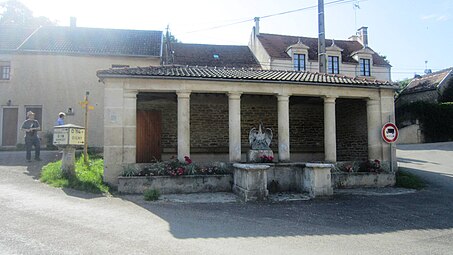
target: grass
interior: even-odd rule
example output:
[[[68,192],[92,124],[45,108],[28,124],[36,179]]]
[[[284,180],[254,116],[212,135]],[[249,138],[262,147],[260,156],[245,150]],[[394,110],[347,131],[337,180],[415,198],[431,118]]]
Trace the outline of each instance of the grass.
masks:
[[[72,178],[68,178],[63,175],[61,169],[61,161],[53,162],[48,164],[43,167],[40,178],[41,181],[50,185],[54,187],[67,188],[71,188],[92,193],[109,193],[109,187],[103,183],[103,159],[95,159],[89,160],[88,166],[84,164],[83,157],[80,157],[76,162],[75,166],[76,176]]]
[[[399,187],[405,188],[416,189],[418,190],[424,188],[426,185],[424,181],[422,179],[415,175],[403,170],[399,170],[396,174],[396,186]]]
[[[154,189],[149,189],[144,192],[144,199],[147,201],[155,201],[159,199],[160,194],[158,190]]]

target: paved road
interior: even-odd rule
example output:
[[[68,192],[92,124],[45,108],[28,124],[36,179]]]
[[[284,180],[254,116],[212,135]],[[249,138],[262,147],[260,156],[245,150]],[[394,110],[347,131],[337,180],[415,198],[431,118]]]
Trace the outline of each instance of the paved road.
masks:
[[[453,149],[438,149],[439,158],[424,155],[431,153],[405,146],[397,153],[405,167],[413,167],[413,171],[427,176],[431,182],[429,188],[415,193],[391,196],[366,196],[336,195],[331,198],[297,202],[244,204],[240,203],[215,203],[195,204],[163,202],[159,203],[145,202],[138,196],[118,196],[108,197],[92,195],[71,190],[53,188],[37,181],[42,163],[24,164],[23,153],[0,153],[0,254],[380,254],[453,254],[453,196],[448,187],[453,185],[451,162],[446,157],[453,158]],[[43,159],[48,160],[56,158],[52,153],[43,153]],[[447,148],[453,148],[453,144],[449,144]]]

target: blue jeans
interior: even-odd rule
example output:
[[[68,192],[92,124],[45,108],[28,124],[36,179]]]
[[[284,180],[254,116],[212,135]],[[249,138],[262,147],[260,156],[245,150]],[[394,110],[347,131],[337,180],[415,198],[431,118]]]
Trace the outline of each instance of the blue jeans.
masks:
[[[29,160],[31,159],[31,154],[32,146],[36,147],[35,148],[35,159],[39,159],[40,157],[40,140],[38,136],[33,136],[31,137],[25,137],[26,155],[26,159]]]

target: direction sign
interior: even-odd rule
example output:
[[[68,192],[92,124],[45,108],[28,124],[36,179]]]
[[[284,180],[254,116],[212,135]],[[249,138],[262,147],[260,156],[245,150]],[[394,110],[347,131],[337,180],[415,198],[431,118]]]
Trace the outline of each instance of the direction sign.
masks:
[[[398,137],[398,130],[395,124],[393,123],[387,123],[383,126],[382,131],[382,137],[384,141],[388,143],[395,143]]]

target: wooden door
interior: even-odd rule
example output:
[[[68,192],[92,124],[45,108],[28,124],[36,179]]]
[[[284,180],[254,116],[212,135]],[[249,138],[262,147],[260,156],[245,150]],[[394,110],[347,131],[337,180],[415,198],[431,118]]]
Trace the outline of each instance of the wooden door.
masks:
[[[161,160],[161,132],[162,122],[161,113],[157,111],[148,111],[138,110],[137,113],[136,151],[136,163],[148,163],[153,162],[157,160]]]
[[[15,146],[17,142],[18,122],[18,108],[3,108],[2,131],[2,146]]]

